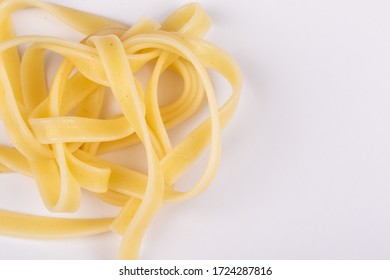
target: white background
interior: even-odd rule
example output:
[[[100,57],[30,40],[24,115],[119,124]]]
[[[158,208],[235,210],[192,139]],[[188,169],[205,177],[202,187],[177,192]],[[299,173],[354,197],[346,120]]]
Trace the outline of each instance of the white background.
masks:
[[[224,132],[222,160],[217,177],[206,192],[185,203],[164,206],[150,227],[144,240],[141,258],[148,259],[376,259],[390,258],[390,134],[388,126],[390,119],[390,19],[388,13],[390,6],[387,1],[308,0],[236,1],[205,1],[200,1],[213,20],[213,28],[206,38],[229,52],[241,66],[244,78],[241,103],[235,116]],[[0,237],[0,259],[111,259],[116,257],[120,239],[112,233],[87,238],[57,241],[29,240]],[[132,25],[143,14],[159,21],[186,1],[129,1],[121,0],[99,1],[85,0],[81,1],[51,1],[114,18]],[[46,214],[30,178],[11,175],[0,175],[0,208]],[[18,26],[38,27],[56,30],[61,24],[47,22],[51,18],[43,13],[28,12],[18,16]],[[97,206],[87,195],[80,216],[111,216],[117,209]]]

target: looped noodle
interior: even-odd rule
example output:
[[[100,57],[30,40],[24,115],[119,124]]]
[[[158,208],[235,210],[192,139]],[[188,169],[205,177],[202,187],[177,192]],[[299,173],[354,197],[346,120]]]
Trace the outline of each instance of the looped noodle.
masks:
[[[105,232],[110,230],[122,235],[119,257],[126,259],[138,258],[141,241],[147,227],[156,212],[164,202],[184,201],[202,192],[210,183],[215,174],[220,156],[221,130],[231,117],[238,103],[241,80],[238,68],[224,51],[201,38],[210,27],[210,20],[199,4],[192,3],[181,7],[160,24],[143,17],[131,27],[105,18],[68,8],[34,0],[0,0],[0,116],[14,147],[0,146],[0,172],[18,172],[34,177],[43,203],[51,212],[72,212],[79,208],[81,201],[81,188],[91,192],[104,201],[122,208],[117,217],[96,219],[66,219],[37,216],[0,210],[0,234],[36,238],[47,238],[81,236]],[[29,7],[44,9],[86,36],[84,40],[79,42],[48,36],[15,36],[12,25],[11,14],[17,10]],[[147,173],[142,173],[103,159],[99,155],[128,147],[141,142],[146,151]],[[161,75],[169,69],[181,76],[184,85],[180,97],[165,106],[159,104],[157,94]],[[203,174],[195,185],[186,192],[175,191],[174,184],[194,161],[200,156],[208,145],[210,149],[209,158]],[[184,122],[196,113],[202,105],[205,99],[211,115],[198,126],[178,144],[173,147],[167,131]],[[213,86],[208,71],[218,72],[231,84],[232,93],[225,103],[218,108]],[[52,52],[64,57],[49,88],[46,84],[45,52]],[[114,117],[102,118],[104,96],[111,93],[122,112]],[[148,64],[154,65],[145,89],[135,74]],[[23,55],[19,57],[18,48],[22,45],[27,45]]]

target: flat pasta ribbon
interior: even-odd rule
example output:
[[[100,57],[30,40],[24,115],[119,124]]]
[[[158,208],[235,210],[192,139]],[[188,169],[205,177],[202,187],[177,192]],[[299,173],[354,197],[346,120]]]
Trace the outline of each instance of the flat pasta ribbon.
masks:
[[[216,172],[221,152],[221,130],[232,116],[238,104],[241,85],[241,79],[238,66],[224,51],[203,39],[210,26],[210,19],[199,4],[191,3],[180,8],[167,17],[161,25],[150,19],[142,18],[130,27],[118,22],[77,10],[35,0],[2,0],[0,4],[0,117],[12,142],[12,147],[0,145],[0,172],[18,172],[32,177],[35,181],[44,204],[51,212],[73,212],[79,208],[83,189],[94,194],[103,201],[122,208],[116,217],[108,218],[86,219],[67,219],[39,216],[0,210],[0,234],[34,238],[52,238],[80,236],[102,233],[111,230],[123,236],[119,251],[119,259],[138,259],[143,235],[152,219],[163,203],[184,201],[202,192],[211,182]],[[56,37],[31,35],[15,36],[11,16],[14,11],[31,7],[42,8],[86,36],[80,43]],[[141,143],[146,151],[147,173],[142,173],[101,158],[100,155]],[[161,76],[167,71],[174,71],[184,83],[181,95],[167,105],[160,105],[158,99]],[[209,146],[209,157],[203,173],[196,184],[184,192],[175,189],[175,183],[199,157]],[[196,127],[176,145],[172,144],[168,130],[185,122],[197,113],[205,102],[211,115]],[[230,96],[222,106],[218,107],[209,71],[217,72],[229,82],[232,90]],[[49,87],[47,82],[45,60],[46,52],[52,52],[64,57]],[[102,118],[106,95],[113,95],[121,112],[114,116]],[[145,87],[135,74],[148,65],[153,68]],[[17,48],[23,44],[27,47],[21,56]]]

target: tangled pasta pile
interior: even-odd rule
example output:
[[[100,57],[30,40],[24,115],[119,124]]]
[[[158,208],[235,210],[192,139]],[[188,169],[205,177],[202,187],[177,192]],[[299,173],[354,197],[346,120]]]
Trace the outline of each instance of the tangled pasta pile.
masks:
[[[199,4],[192,3],[181,7],[165,19],[161,25],[149,19],[143,18],[130,27],[108,19],[54,4],[33,0],[0,0],[0,117],[14,146],[0,146],[0,172],[19,172],[33,177],[45,206],[52,212],[72,212],[80,208],[82,189],[91,192],[104,201],[122,208],[116,217],[96,219],[73,219],[36,216],[22,213],[0,210],[0,234],[34,238],[52,238],[82,236],[112,231],[122,235],[118,258],[127,259],[138,258],[142,238],[149,223],[156,212],[164,202],[183,201],[200,193],[209,185],[216,171],[220,155],[221,130],[231,117],[238,103],[241,80],[238,67],[221,49],[202,39],[211,22]],[[44,9],[86,36],[84,40],[80,42],[49,36],[15,36],[12,23],[11,14],[17,10],[30,7]],[[147,170],[145,174],[103,159],[99,155],[119,150],[138,143],[142,144],[146,152]],[[204,172],[196,184],[186,192],[175,191],[174,184],[188,168],[202,153],[206,147],[210,147],[209,158]],[[169,104],[163,106],[159,104],[158,94],[170,94],[157,92],[161,74],[169,70],[181,76],[184,85],[181,95]],[[205,102],[211,115],[176,145],[172,146],[168,130],[182,123],[195,114]],[[232,94],[221,107],[217,106],[214,90],[208,71],[214,71],[220,74],[231,84]],[[55,74],[52,82],[48,85],[45,61],[47,51],[61,55],[63,59]],[[113,95],[122,112],[112,117],[102,118],[103,103],[107,94]],[[153,69],[145,87],[134,75],[146,65],[152,65]],[[18,48],[21,44],[27,47],[21,56]]]

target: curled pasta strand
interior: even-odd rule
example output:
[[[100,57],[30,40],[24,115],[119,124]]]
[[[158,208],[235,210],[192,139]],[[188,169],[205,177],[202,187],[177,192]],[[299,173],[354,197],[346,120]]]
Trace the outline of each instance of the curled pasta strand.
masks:
[[[176,10],[160,24],[147,18],[142,18],[130,27],[109,19],[65,7],[36,0],[2,0],[0,4],[0,117],[12,141],[12,147],[0,146],[0,172],[18,172],[34,178],[44,205],[52,212],[72,212],[77,210],[82,202],[82,188],[103,201],[121,209],[115,217],[92,219],[67,219],[38,216],[4,210],[0,210],[0,234],[36,238],[76,237],[112,231],[122,236],[118,258],[135,259],[139,257],[141,242],[150,222],[163,203],[184,201],[204,191],[210,184],[216,173],[221,151],[221,132],[234,113],[238,104],[241,85],[240,71],[235,62],[221,49],[203,39],[211,24],[210,19],[199,4],[190,3]],[[17,10],[32,7],[43,9],[84,34],[85,38],[80,42],[50,36],[30,35],[15,37],[10,16]],[[146,172],[140,172],[101,158],[100,155],[132,146],[138,144],[142,145],[145,151],[147,167]],[[183,85],[180,96],[162,107],[159,102],[161,76],[167,71],[174,71]],[[194,185],[186,191],[178,191],[175,187],[176,182],[200,156],[210,146],[208,158],[203,173]],[[197,113],[206,104],[210,115],[174,146],[169,130],[182,124]],[[231,96],[218,108],[216,94],[208,71],[217,72],[231,84]],[[63,60],[56,72],[52,83],[47,85],[45,55],[48,51],[62,56]],[[121,110],[116,116],[104,117],[104,101],[107,96],[114,98]],[[138,75],[143,68],[152,67],[149,79],[144,86]],[[26,46],[24,53],[19,57],[18,46]]]

